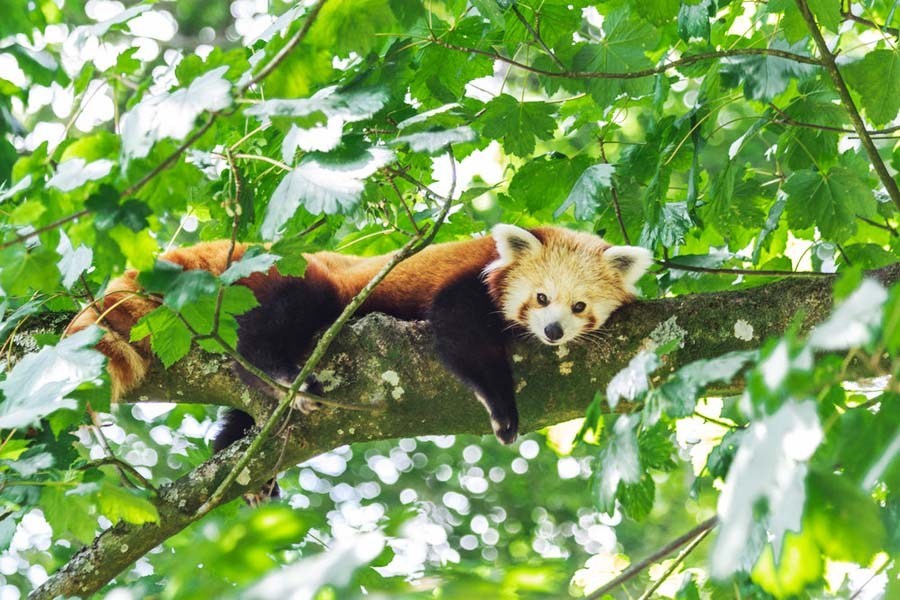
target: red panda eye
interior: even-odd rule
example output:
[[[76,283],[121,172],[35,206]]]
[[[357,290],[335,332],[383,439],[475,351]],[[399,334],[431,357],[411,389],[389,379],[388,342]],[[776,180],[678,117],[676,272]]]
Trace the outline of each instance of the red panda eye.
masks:
[[[538,293],[537,296],[537,302],[542,306],[547,306],[549,303],[548,299],[546,295],[542,293]]]
[[[583,302],[578,302],[573,305],[572,306],[572,312],[577,314],[582,312],[586,309],[586,304]]]

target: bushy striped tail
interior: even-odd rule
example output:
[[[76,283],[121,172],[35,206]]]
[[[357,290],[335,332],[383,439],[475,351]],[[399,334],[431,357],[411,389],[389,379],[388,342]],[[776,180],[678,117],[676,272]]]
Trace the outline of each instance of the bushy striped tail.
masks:
[[[112,400],[117,401],[125,394],[135,388],[146,376],[150,362],[150,350],[146,340],[133,344],[129,342],[131,329],[139,319],[156,308],[159,304],[139,294],[140,290],[136,280],[138,271],[130,270],[122,276],[111,281],[104,297],[91,304],[76,316],[66,329],[67,336],[96,324],[105,330],[105,334],[97,344],[96,349],[108,357],[107,368],[111,380]]]

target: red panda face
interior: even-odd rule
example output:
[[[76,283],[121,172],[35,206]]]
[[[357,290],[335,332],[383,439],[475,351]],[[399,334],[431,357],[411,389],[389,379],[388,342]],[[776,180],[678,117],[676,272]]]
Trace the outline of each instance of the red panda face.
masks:
[[[486,268],[488,280],[498,286],[495,294],[506,319],[524,327],[546,345],[562,345],[600,327],[615,309],[634,298],[636,281],[643,275],[652,260],[652,255],[644,248],[629,246],[610,246],[598,236],[556,228],[542,228],[532,232],[510,225],[496,225],[492,231],[500,258]]]

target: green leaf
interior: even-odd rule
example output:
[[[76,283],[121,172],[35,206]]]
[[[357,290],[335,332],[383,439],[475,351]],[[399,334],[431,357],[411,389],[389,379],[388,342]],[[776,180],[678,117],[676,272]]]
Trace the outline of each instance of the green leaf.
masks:
[[[722,68],[723,75],[742,84],[745,98],[768,102],[786,90],[791,81],[804,79],[816,73],[815,66],[771,55],[747,56],[732,57]],[[807,55],[805,40],[792,45],[781,39],[776,39],[769,48],[788,51],[796,54]]]
[[[713,359],[695,361],[686,365],[671,375],[665,383],[657,388],[656,393],[665,401],[664,412],[672,417],[682,417],[692,415],[696,401],[701,395],[702,391],[712,382],[730,382],[749,360],[755,358],[756,352],[734,351]]]
[[[649,376],[660,366],[659,356],[654,352],[642,351],[630,360],[629,364],[615,375],[608,384],[606,392],[607,400],[611,409],[615,409],[621,399],[630,402],[639,401],[647,393]]]
[[[593,486],[595,503],[599,511],[612,514],[620,484],[635,484],[641,479],[641,470],[637,439],[634,429],[640,417],[623,415],[618,417],[614,425],[609,432],[611,438],[607,440],[598,456],[599,469],[595,471]]]
[[[887,534],[877,506],[872,499],[844,477],[840,477],[830,473],[813,472],[807,480],[808,501],[804,524],[811,532],[822,552],[832,560],[869,564],[874,555],[882,549]]]
[[[575,217],[580,220],[587,220],[595,218],[600,206],[601,192],[612,189],[613,181],[614,166],[606,163],[600,163],[589,167],[583,171],[564,202],[554,213],[554,218],[559,218],[569,207],[574,206]]]
[[[190,303],[194,303],[203,298],[211,296],[217,292],[219,286],[215,278],[210,272],[203,270],[187,270],[177,276],[172,284],[164,293],[164,304],[176,310],[180,310]]]
[[[311,250],[308,243],[302,239],[297,237],[292,238],[286,237],[274,243],[270,248],[272,252],[280,257],[277,263],[277,268],[279,273],[286,276],[300,277],[304,274],[307,264],[306,260],[303,253]]]
[[[56,249],[61,258],[57,265],[62,275],[62,281],[63,285],[66,289],[70,289],[75,282],[91,265],[93,257],[93,252],[81,243],[76,250],[72,245],[66,233],[61,231],[59,244]]]
[[[159,522],[159,515],[155,506],[148,500],[109,482],[104,482],[97,493],[98,506],[101,513],[114,523],[121,521],[137,525]]]
[[[784,539],[783,549],[776,555],[771,544],[767,545],[752,571],[751,577],[762,589],[778,598],[794,597],[822,576],[824,564],[812,535],[805,529],[799,533],[788,532]]]
[[[883,337],[888,351],[896,357],[900,352],[900,284],[896,284],[891,287],[888,299],[885,305],[883,323],[882,327],[883,331]]]
[[[392,31],[398,26],[388,0],[355,0],[351,2],[326,3],[309,33],[309,43],[327,49],[340,56],[346,56],[353,52],[363,57],[379,45],[384,43],[379,33]]]
[[[139,283],[148,291],[162,295],[164,304],[177,311],[189,304],[213,295],[218,291],[219,285],[215,277],[209,271],[197,269],[193,270],[183,270],[182,266],[172,262],[159,259],[152,270],[141,272],[138,277]]]
[[[677,466],[672,457],[676,455],[676,450],[671,438],[671,431],[662,423],[658,423],[652,427],[643,429],[638,436],[638,445],[641,468],[645,470],[650,469],[665,471],[671,471]]]
[[[311,214],[332,214],[351,211],[361,199],[365,179],[393,160],[393,152],[380,148],[364,149],[350,156],[340,154],[324,155],[313,152],[304,157],[297,166],[284,177],[272,195],[261,229],[262,236],[267,239],[274,239],[280,236],[283,227],[302,205]]]
[[[582,155],[571,158],[555,153],[550,155],[542,155],[522,165],[516,172],[509,185],[509,193],[513,198],[524,202],[529,211],[535,212],[561,205],[565,200],[581,174],[587,168],[589,159]]]
[[[131,338],[134,342],[151,334],[151,348],[167,368],[186,355],[190,349],[191,345],[192,335],[190,331],[173,310],[166,306],[162,306],[143,317],[132,330]]]
[[[90,327],[66,338],[55,346],[49,346],[23,357],[0,383],[3,400],[0,404],[0,429],[11,429],[35,425],[39,420],[60,409],[74,409],[78,404],[68,396],[82,384],[97,381],[103,372],[105,357],[91,347],[102,337],[102,330],[97,327]]]
[[[708,42],[710,35],[710,17],[714,16],[715,12],[715,3],[711,0],[702,0],[698,3],[694,4],[688,3],[682,0],[677,19],[679,37],[687,42],[694,38],[698,38]]]
[[[841,69],[849,85],[859,94],[861,103],[869,120],[876,126],[884,125],[892,121],[900,109],[900,50],[877,49],[866,54],[862,60],[844,65]]]
[[[679,11],[679,0],[647,0],[634,4],[634,11],[655,25],[662,25],[672,20]]]
[[[279,259],[278,255],[265,253],[262,247],[258,246],[254,246],[247,251],[239,260],[235,262],[218,277],[226,285],[231,285],[241,279],[249,276],[254,273],[261,272],[267,272]]]
[[[827,320],[817,326],[809,333],[809,346],[816,350],[838,350],[864,346],[872,340],[881,322],[881,310],[888,296],[887,292],[876,280],[865,278],[858,289],[837,306]]]
[[[535,137],[542,139],[550,139],[558,126],[554,117],[556,110],[553,105],[543,102],[520,102],[508,94],[503,94],[491,100],[485,107],[484,113],[480,118],[482,134],[490,138],[500,140],[506,152],[518,156],[528,156],[535,150]]]
[[[841,243],[856,231],[856,216],[871,216],[875,210],[875,201],[870,188],[853,172],[841,166],[831,167],[827,173],[810,170],[805,170],[794,172],[784,185],[784,190],[788,197],[786,207],[789,225],[793,228],[817,227],[825,238]]]
[[[742,567],[742,558],[754,542],[754,531],[763,518],[771,537],[776,555],[780,555],[786,532],[800,530],[805,496],[804,482],[807,471],[806,462],[820,444],[823,434],[814,402],[810,400],[802,402],[787,401],[773,414],[753,422],[741,437],[741,443],[727,476],[717,509],[722,524],[711,555],[711,574],[717,577],[726,577]]]
[[[808,7],[815,17],[820,27],[835,33],[839,33],[839,28],[843,20],[841,13],[842,6],[840,2],[835,2],[831,0],[807,0]]]
[[[650,513],[653,507],[655,496],[655,485],[652,477],[648,474],[644,474],[636,484],[624,484],[620,485],[618,493],[618,499],[627,515],[637,521],[644,520]]]
[[[41,499],[40,506],[44,515],[57,537],[62,537],[69,533],[81,542],[87,544],[93,539],[97,525],[96,516],[91,514],[92,503],[90,497],[77,494],[67,494],[64,487],[49,485],[41,488]]]
[[[422,152],[433,154],[444,151],[449,144],[468,142],[475,139],[475,133],[470,126],[462,126],[451,129],[443,129],[411,133],[400,136],[392,141],[393,145],[399,145],[408,144],[412,152]]]
[[[228,70],[228,66],[219,66],[190,82],[189,86],[167,93],[146,97],[123,116],[121,120],[122,152],[125,163],[132,159],[146,157],[155,143],[162,139],[169,138],[180,141],[187,137],[194,128],[195,120],[205,111],[217,111],[228,107],[232,101],[231,93],[232,83],[223,77]]]
[[[630,6],[623,6],[612,11],[605,16],[602,27],[604,36],[596,43],[584,44],[576,53],[573,60],[573,71],[592,71],[608,73],[624,73],[649,68],[653,64],[647,56],[648,52],[655,49],[660,39],[660,32],[645,21],[634,19]],[[602,106],[608,106],[622,93],[626,93],[633,97],[637,97],[651,93],[653,89],[653,79],[645,77],[633,79],[600,79],[589,81],[587,87],[595,101]]]

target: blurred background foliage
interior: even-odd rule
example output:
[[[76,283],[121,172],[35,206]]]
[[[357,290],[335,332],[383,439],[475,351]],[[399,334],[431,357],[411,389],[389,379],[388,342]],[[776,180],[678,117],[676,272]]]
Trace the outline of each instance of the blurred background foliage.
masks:
[[[640,285],[648,298],[752,287],[782,277],[838,272],[836,315],[808,336],[798,333],[802,317],[782,339],[759,340],[760,351],[689,366],[666,378],[653,373],[679,336],[638,357],[623,374],[630,388],[602,387],[583,421],[565,423],[502,448],[492,438],[444,437],[380,441],[337,449],[281,474],[282,500],[254,508],[231,502],[154,549],[102,591],[109,598],[307,597],[344,598],[359,596],[470,598],[594,597],[603,584],[687,531],[688,551],[663,555],[611,593],[681,598],[898,597],[900,427],[896,378],[900,340],[900,293],[863,279],[862,271],[895,263],[898,255],[900,62],[895,1],[610,0],[332,0],[326,3],[238,0],[228,2],[5,0],[0,36],[0,277],[5,378],[0,383],[0,600],[24,597],[105,527],[155,521],[154,490],[208,458],[216,408],[144,404],[109,408],[109,390],[90,336],[60,342],[60,329],[23,337],[18,330],[34,318],[81,309],[127,266],[151,271],[162,249],[222,237],[274,242],[260,263],[301,274],[300,252],[329,249],[370,255],[396,249],[432,219],[445,194],[453,194],[452,217],[440,228],[440,242],[480,234],[498,222],[559,224],[651,248],[661,263]],[[191,348],[191,332],[159,316],[144,328],[163,361],[172,362]],[[184,306],[209,323],[223,280],[185,288]],[[616,393],[645,404],[637,416],[600,417],[598,403]],[[738,396],[704,399],[705,385],[739,374],[747,386]],[[735,336],[753,336],[752,315],[736,315]],[[702,524],[715,514],[722,520],[712,542]],[[839,59],[830,71],[817,35]],[[13,361],[13,340],[33,353]],[[231,313],[247,310],[252,302],[236,298]]]

